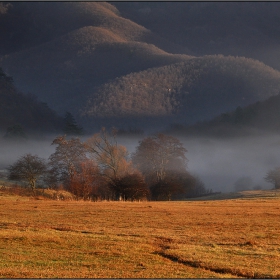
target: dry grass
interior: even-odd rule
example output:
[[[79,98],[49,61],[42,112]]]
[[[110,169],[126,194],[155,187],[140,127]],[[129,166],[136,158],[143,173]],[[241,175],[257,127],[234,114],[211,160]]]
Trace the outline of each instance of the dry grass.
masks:
[[[280,200],[278,196],[255,199],[238,199],[214,201],[158,202],[95,202],[36,200],[31,198],[5,195],[0,196],[0,277],[9,278],[145,278],[233,278],[237,277],[260,278],[280,278]]]

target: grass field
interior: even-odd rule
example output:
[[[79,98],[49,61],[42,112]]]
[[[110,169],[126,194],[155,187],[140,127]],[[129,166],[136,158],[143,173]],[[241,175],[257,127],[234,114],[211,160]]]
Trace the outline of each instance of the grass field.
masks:
[[[0,193],[0,277],[7,278],[151,278],[280,278],[280,192],[272,191],[261,192],[245,192],[241,197],[229,199],[221,197],[217,200],[210,200],[175,202],[92,202],[43,200]]]

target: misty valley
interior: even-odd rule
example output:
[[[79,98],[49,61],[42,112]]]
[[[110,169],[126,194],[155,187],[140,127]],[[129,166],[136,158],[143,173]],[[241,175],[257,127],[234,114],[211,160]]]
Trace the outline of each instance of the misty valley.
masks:
[[[280,35],[280,2],[148,1],[44,1],[5,1],[0,3],[0,278],[125,278],[130,279],[257,278],[280,278]]]
[[[7,168],[25,154],[35,155],[47,161],[55,151],[55,146],[50,144],[58,137],[77,137],[82,144],[105,127],[109,132],[114,127],[117,131],[117,143],[126,149],[125,162],[131,162],[140,142],[160,134],[179,141],[185,150],[185,163],[178,169],[189,174],[206,193],[211,192],[235,192],[247,190],[278,188],[279,147],[280,111],[280,76],[279,51],[280,39],[277,35],[280,30],[278,17],[279,3],[201,3],[97,2],[2,2],[0,6],[0,25],[6,27],[1,31],[0,54],[0,108],[1,154],[0,163],[1,173],[6,179]],[[174,166],[164,167],[163,171],[178,170],[174,157]],[[104,164],[99,166],[104,172]],[[146,173],[145,182],[149,181]]]
[[[280,165],[280,151],[279,147],[280,143],[279,134],[271,135],[264,135],[257,137],[239,137],[232,139],[220,139],[207,137],[173,137],[179,140],[187,151],[185,155],[187,159],[185,170],[202,181],[206,191],[227,193],[248,190],[260,190],[273,189],[274,185],[265,180],[267,173]],[[1,139],[1,159],[0,166],[2,176],[7,179],[7,168],[18,160],[22,155],[29,154],[37,155],[47,161],[51,155],[55,152],[55,146],[51,145],[54,139],[59,136],[53,135],[47,135],[42,139],[28,139],[21,141],[9,140]],[[129,136],[117,135],[116,140],[117,145],[124,146],[127,150],[126,159],[131,162],[131,157],[135,152],[139,142],[148,137],[147,135]],[[71,136],[67,137],[68,140],[76,138],[84,142],[93,135],[84,135],[77,137]],[[202,192],[201,195],[207,194]]]

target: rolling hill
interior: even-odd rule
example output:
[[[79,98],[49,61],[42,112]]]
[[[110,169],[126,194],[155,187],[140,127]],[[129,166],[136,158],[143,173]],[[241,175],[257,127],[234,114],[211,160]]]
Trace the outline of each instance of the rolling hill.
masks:
[[[227,57],[220,55],[218,56],[207,56],[189,59],[183,62],[161,67],[153,68],[140,72],[130,74],[103,85],[97,89],[94,97],[89,100],[85,110],[81,110],[88,116],[112,117],[155,116],[179,116],[182,122],[182,116],[186,122],[208,119],[228,110],[232,110],[238,106],[244,106],[260,100],[264,100],[270,96],[278,94],[280,89],[280,72],[277,71],[257,61],[251,59],[236,57]]]
[[[77,110],[77,105],[80,105],[88,91],[92,92],[93,88],[112,79],[126,75],[132,72],[138,72],[151,67],[156,67],[174,63],[188,59],[189,57],[185,55],[173,55],[165,52],[150,44],[139,42],[127,42],[106,30],[99,30],[93,27],[86,27],[53,41],[3,58],[1,63],[8,73],[15,77],[16,85],[26,92],[34,92],[41,99],[47,102],[58,111]],[[96,39],[96,35],[98,35],[99,42],[95,43]],[[92,34],[93,40],[89,39]]]
[[[169,129],[169,132],[187,135],[206,136],[225,137],[229,137],[257,135],[262,135],[279,134],[280,128],[280,94],[272,96],[262,101],[258,101],[245,107],[238,107],[234,110],[227,113],[223,113],[219,115],[211,120],[197,123],[189,126],[175,125]]]
[[[6,4],[1,4],[6,6],[6,12],[2,14],[0,19],[1,23],[5,28],[2,32],[1,48],[0,49],[2,54],[7,54],[13,52],[19,51],[45,43],[68,33],[74,30],[87,26],[102,26],[116,33],[120,33],[127,39],[132,40],[140,39],[148,30],[130,21],[118,16],[118,10],[113,6],[104,2],[52,2],[54,3],[38,2],[31,3],[25,2],[13,2]]]
[[[87,92],[107,81],[130,73],[144,70],[151,67],[156,67],[182,61],[190,57],[186,55],[174,55],[166,52],[149,43],[149,38],[154,38],[148,30],[128,20],[119,17],[113,7],[106,3],[59,3],[69,8],[68,13],[73,13],[74,6],[77,10],[76,13],[83,12],[79,24],[75,22],[76,26],[86,25],[72,30],[60,36],[53,36],[52,40],[43,43],[2,57],[1,64],[7,73],[14,77],[15,83],[22,91],[34,93],[42,100],[48,103],[53,108],[63,113],[68,110],[75,112],[87,98]],[[87,22],[83,16],[86,12],[90,14],[91,21]]]
[[[176,122],[185,125],[207,120],[226,112],[232,111],[238,106],[243,107],[279,94],[280,88],[280,72],[270,66],[278,68],[277,59],[272,59],[271,52],[277,57],[277,49],[280,44],[277,35],[280,25],[277,13],[280,9],[279,4],[251,3],[201,3],[111,2],[3,2],[0,6],[0,65],[8,75],[13,77],[15,87],[26,93],[30,93],[38,97],[40,101],[45,102],[61,116],[68,110],[84,125],[91,127],[97,123],[145,126],[154,122],[168,124]],[[2,93],[2,99],[6,98]]]

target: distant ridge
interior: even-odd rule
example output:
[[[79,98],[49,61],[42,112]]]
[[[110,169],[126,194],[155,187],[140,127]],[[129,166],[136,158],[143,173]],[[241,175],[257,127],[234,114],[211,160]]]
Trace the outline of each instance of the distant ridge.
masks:
[[[137,73],[133,73],[110,82],[103,85],[96,91],[95,97],[90,98],[83,114],[90,116],[151,116],[180,115],[185,117],[196,114],[206,118],[217,115],[225,110],[229,110],[241,106],[247,105],[258,100],[264,100],[270,96],[278,94],[280,90],[280,73],[258,61],[240,57],[224,56],[221,55],[217,56],[206,56],[198,58],[188,58],[183,62],[161,67],[153,68]]]
[[[280,94],[272,96],[262,101],[257,101],[257,102],[244,107],[238,107],[233,111],[221,114],[211,120],[202,122],[189,126],[174,126],[170,128],[169,133],[177,133],[186,135],[226,137],[233,137],[255,135],[263,135],[272,133],[279,134],[280,128]]]

